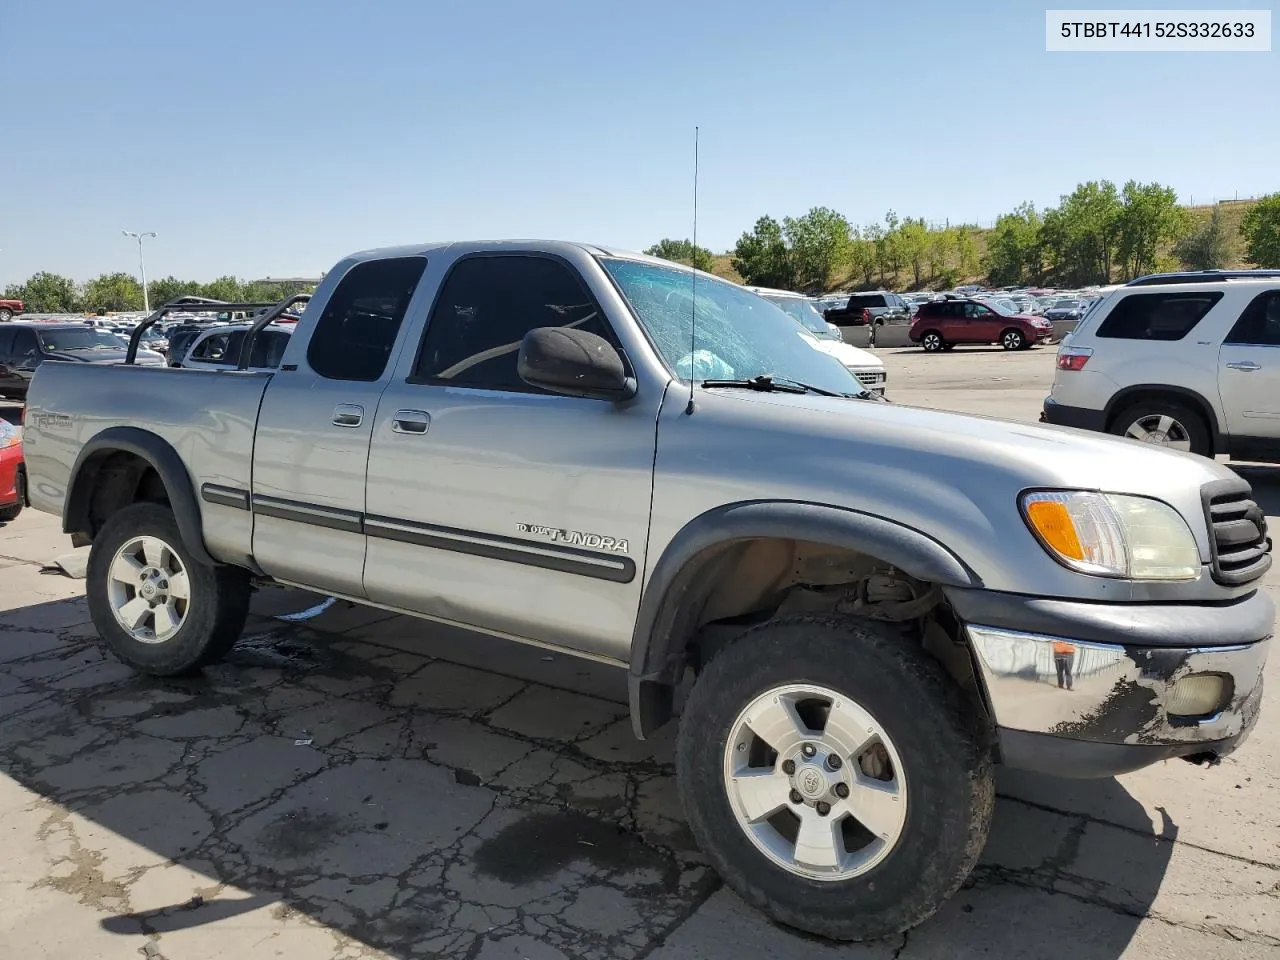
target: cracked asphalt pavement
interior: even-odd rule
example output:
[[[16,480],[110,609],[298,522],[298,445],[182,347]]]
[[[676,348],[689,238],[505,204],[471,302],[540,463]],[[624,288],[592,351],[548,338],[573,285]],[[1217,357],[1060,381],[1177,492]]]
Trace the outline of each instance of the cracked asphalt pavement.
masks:
[[[193,679],[161,681],[139,677],[99,649],[83,598],[83,582],[41,571],[42,564],[68,549],[56,519],[28,512],[0,532],[0,941],[11,958],[194,960],[226,956],[348,960],[419,957],[550,960],[558,958],[882,958],[1055,957],[1280,958],[1280,655],[1272,653],[1262,723],[1246,746],[1212,770],[1174,761],[1116,779],[1080,783],[1002,772],[993,834],[973,879],[935,918],[892,942],[831,945],[771,925],[724,888],[692,844],[675,795],[670,734],[642,744],[630,736],[623,677],[612,669],[339,602],[303,622],[279,620],[322,599],[295,591],[261,590],[243,640],[228,660]],[[884,351],[896,400],[1029,419],[1052,364],[1051,350],[1018,356],[961,350],[943,357]],[[1280,468],[1242,467],[1275,523],[1280,507]],[[1271,572],[1265,588],[1280,593],[1280,572]]]

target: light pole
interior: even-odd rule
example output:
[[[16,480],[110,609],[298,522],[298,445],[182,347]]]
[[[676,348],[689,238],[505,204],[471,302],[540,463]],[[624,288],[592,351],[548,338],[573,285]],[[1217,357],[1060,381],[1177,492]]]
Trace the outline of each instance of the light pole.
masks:
[[[142,290],[144,299],[144,312],[150,314],[145,267],[145,262],[143,254],[143,238],[156,238],[157,234],[153,232],[134,232],[121,230],[124,236],[136,239],[138,244]]]

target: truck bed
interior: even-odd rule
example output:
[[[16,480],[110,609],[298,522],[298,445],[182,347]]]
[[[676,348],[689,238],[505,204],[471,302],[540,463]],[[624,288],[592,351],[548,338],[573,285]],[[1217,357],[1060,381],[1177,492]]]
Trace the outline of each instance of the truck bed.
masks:
[[[103,431],[116,427],[130,427],[158,435],[174,447],[185,465],[203,515],[206,545],[212,555],[230,562],[250,554],[251,521],[249,512],[198,500],[203,486],[250,489],[255,423],[263,394],[272,374],[268,373],[188,370],[174,368],[58,362],[45,362],[35,374],[29,391],[24,429],[24,452],[32,482],[29,495],[35,508],[62,515],[68,491],[68,481],[81,450]]]

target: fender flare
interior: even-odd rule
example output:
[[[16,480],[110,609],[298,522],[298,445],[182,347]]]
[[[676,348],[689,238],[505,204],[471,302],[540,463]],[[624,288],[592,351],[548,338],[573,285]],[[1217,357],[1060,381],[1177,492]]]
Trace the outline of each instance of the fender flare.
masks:
[[[981,580],[965,562],[943,544],[923,532],[883,517],[828,505],[794,501],[746,501],[719,506],[692,519],[673,537],[652,569],[643,592],[632,640],[628,683],[633,730],[640,740],[670,719],[674,688],[678,684],[684,656],[680,618],[685,599],[707,573],[714,576],[716,566],[732,558],[732,547],[742,540],[764,538],[805,540],[855,550],[877,557],[916,578],[944,586],[981,587]]]
[[[180,456],[168,441],[151,432],[137,427],[117,426],[101,431],[82,447],[70,475],[69,490],[63,513],[63,533],[91,535],[89,513],[98,464],[114,453],[129,453],[145,461],[156,471],[164,485],[185,547],[197,562],[211,566],[218,565],[204,545],[201,515],[190,476]]]

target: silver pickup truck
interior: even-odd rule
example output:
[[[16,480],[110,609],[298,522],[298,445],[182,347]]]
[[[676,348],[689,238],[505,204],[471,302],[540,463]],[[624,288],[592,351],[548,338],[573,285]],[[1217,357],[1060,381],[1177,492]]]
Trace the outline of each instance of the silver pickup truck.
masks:
[[[255,583],[288,584],[601,661],[628,671],[634,731],[645,738],[682,709],[675,760],[689,825],[714,867],[742,896],[781,922],[830,938],[861,939],[898,932],[926,918],[963,882],[981,852],[993,807],[993,762],[1070,777],[1103,777],[1174,757],[1208,761],[1233,751],[1256,723],[1275,610],[1257,582],[1272,563],[1264,519],[1245,481],[1214,462],[1117,438],[894,405],[867,394],[846,367],[813,347],[784,312],[744,289],[673,264],[599,247],[555,242],[445,243],[361,253],[341,261],[320,284],[274,373],[44,363],[30,386],[25,443],[33,506],[58,515],[79,544],[92,544],[86,590],[97,631],[116,656],[150,675],[189,672],[220,657],[237,641]]]

